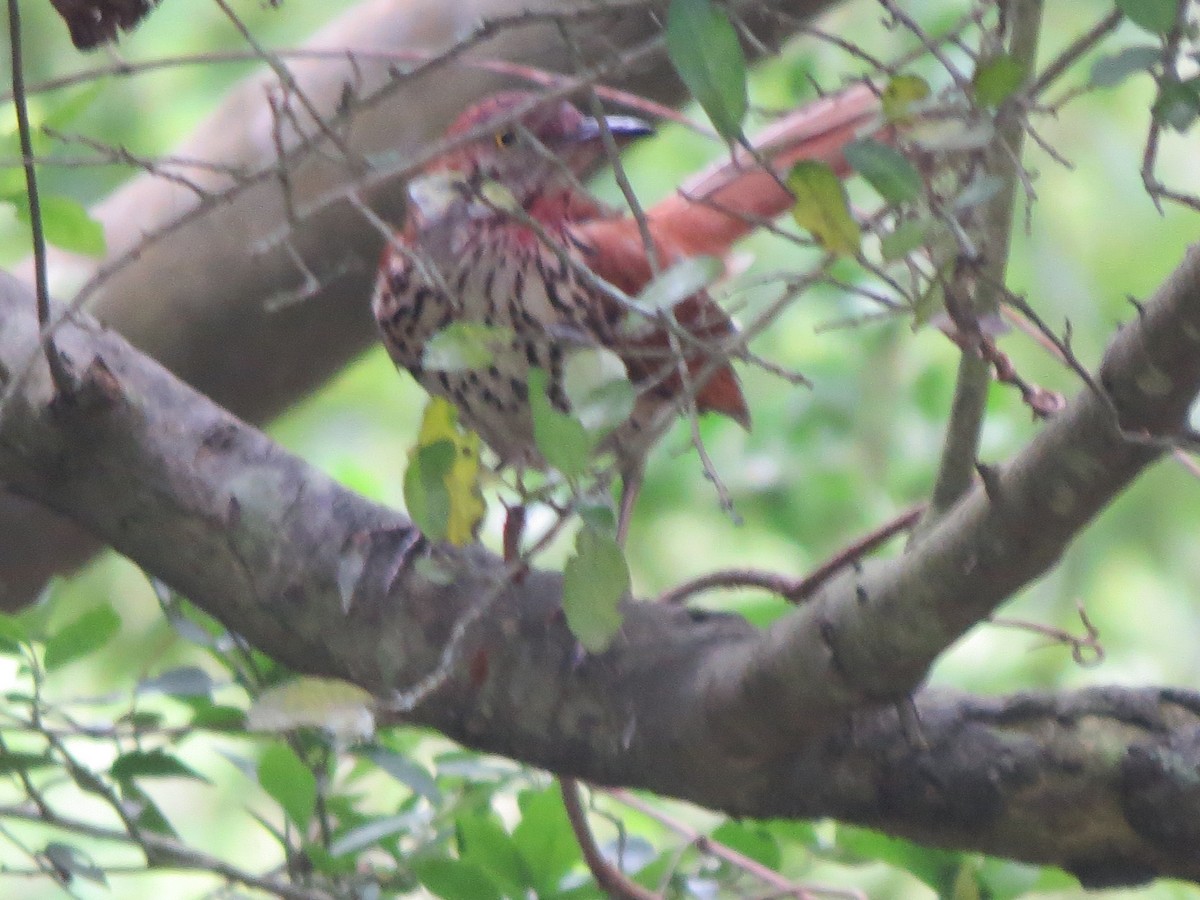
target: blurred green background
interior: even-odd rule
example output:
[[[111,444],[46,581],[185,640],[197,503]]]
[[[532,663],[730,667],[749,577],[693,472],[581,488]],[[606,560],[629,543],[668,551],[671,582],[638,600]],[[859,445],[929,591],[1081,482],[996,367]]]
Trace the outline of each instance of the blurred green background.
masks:
[[[660,445],[650,464],[629,544],[636,591],[646,596],[716,567],[758,567],[802,574],[852,539],[926,497],[933,481],[958,353],[939,333],[896,320],[850,328],[822,327],[866,308],[828,288],[808,291],[752,349],[811,378],[812,388],[793,387],[758,369],[741,371],[755,424],[749,435],[724,420],[702,423],[707,446],[736,503],[737,522],[722,511],[682,427]],[[1103,665],[1080,669],[1065,650],[1030,634],[987,625],[976,629],[937,664],[933,681],[985,693],[1100,683],[1198,685],[1200,681],[1200,548],[1200,483],[1180,465],[1167,460],[1141,479],[1083,534],[1054,572],[1013,600],[1003,615],[1080,629],[1074,606],[1083,602],[1107,651]],[[1118,323],[1133,315],[1127,297],[1147,297],[1174,267],[1197,232],[1197,216],[1171,206],[1160,215],[1146,195],[1138,172],[1154,85],[1141,75],[1112,90],[1090,92],[1034,127],[1074,168],[1067,170],[1031,141],[1025,158],[1037,195],[1029,232],[1017,228],[1009,282],[1055,328],[1071,320],[1078,357],[1094,366]],[[377,348],[270,427],[275,439],[359,492],[392,505],[402,506],[401,479],[423,397]],[[36,96],[33,111],[43,120],[74,104],[82,108],[64,128],[148,155],[169,151],[254,64],[179,66],[132,78],[110,76],[89,87]],[[58,672],[46,689],[63,697],[120,689],[136,659],[137,677],[200,658],[164,621],[144,576],[126,561],[107,553],[78,576],[57,582],[36,616],[66,622],[97,602],[113,602],[124,624],[107,651]],[[79,56],[47,3],[24,3],[30,83],[85,67],[243,47],[235,29],[214,5],[171,0],[114,51]],[[765,110],[789,108],[811,97],[810,75],[830,87],[859,65],[843,52],[810,39],[797,41],[753,75],[752,102]],[[672,126],[627,153],[626,168],[643,202],[660,196],[721,149]],[[342,6],[292,0],[278,8],[243,2],[236,7],[264,45],[284,48],[302,39]],[[778,238],[762,234],[744,243],[754,265],[727,288],[729,301],[750,311],[774,295],[773,287],[745,287],[771,273],[801,271],[813,260]],[[1000,463],[1023,446],[1038,429],[1014,389],[992,387],[982,458]],[[862,0],[846,4],[821,25],[886,58],[914,47],[912,36],[885,26],[878,6]],[[88,204],[131,175],[119,167],[57,167],[42,165],[42,190]],[[1042,58],[1046,60],[1112,8],[1105,0],[1048,3]],[[1018,332],[1001,342],[1023,375],[1070,396],[1081,388],[1076,378]],[[880,897],[929,895],[912,877],[880,864],[830,876]],[[1162,153],[1164,178],[1176,189],[1200,191],[1194,135],[1167,139]],[[766,622],[787,610],[778,600],[747,592],[704,596],[699,602]],[[7,264],[27,255],[26,238],[10,207],[0,203],[0,249]],[[932,32],[951,23],[963,4],[932,0],[904,4]],[[1200,897],[1195,888],[1161,884],[1145,891],[1115,891],[1111,896]],[[1148,39],[1127,23],[1105,44],[1107,53]],[[8,164],[16,151],[11,112],[0,124]],[[1087,81],[1089,56],[1050,97]],[[32,884],[9,888],[0,874],[0,894],[42,896]],[[597,180],[597,192],[616,203],[619,194],[610,177]],[[248,852],[240,832],[219,841],[233,852]],[[0,173],[5,193],[21,183],[12,166]],[[945,78],[924,62],[913,68],[938,85]],[[46,144],[51,157],[77,156],[77,149]],[[493,514],[484,538],[497,545],[499,518]],[[217,815],[218,799],[188,798]],[[560,561],[568,545],[561,541],[545,564]],[[226,781],[222,793],[232,797],[240,789]],[[860,185],[851,196],[871,197]]]

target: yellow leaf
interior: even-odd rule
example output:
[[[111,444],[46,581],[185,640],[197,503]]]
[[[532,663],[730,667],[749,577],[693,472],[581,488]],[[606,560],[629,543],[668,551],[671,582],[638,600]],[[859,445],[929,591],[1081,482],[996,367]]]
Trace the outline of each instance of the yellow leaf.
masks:
[[[928,83],[918,76],[901,74],[892,78],[883,89],[881,95],[882,106],[885,118],[890,122],[904,123],[909,120],[911,107],[918,102],[928,97],[931,92]]]
[[[861,230],[851,214],[845,188],[830,166],[820,161],[810,160],[796,164],[787,178],[787,184],[796,197],[792,210],[793,217],[799,226],[811,232],[815,240],[828,251],[844,256],[856,256],[861,246]]]
[[[442,397],[431,397],[426,407],[419,432],[417,445],[410,453],[409,467],[405,474],[404,493],[409,512],[417,526],[431,539],[447,541],[459,547],[472,542],[486,509],[480,488],[480,437],[459,424],[457,408]]]

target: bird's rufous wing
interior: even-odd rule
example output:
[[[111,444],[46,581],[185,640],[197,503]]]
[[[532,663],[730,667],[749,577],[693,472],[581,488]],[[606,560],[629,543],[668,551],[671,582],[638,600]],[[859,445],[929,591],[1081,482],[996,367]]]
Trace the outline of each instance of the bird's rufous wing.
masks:
[[[790,207],[794,198],[780,183],[780,176],[766,171],[742,149],[689,180],[680,190],[647,210],[644,224],[654,241],[660,268],[685,258],[706,255],[724,258],[734,243],[764,221],[774,219]],[[879,118],[879,98],[869,85],[857,84],[785,116],[754,137],[751,144],[783,174],[800,159],[820,159],[842,174],[848,170],[841,149]],[[585,220],[571,229],[580,246],[588,248],[587,264],[596,274],[628,294],[637,295],[652,279],[653,273],[639,223],[631,216]],[[701,343],[716,344],[737,331],[728,316],[706,293],[698,293],[678,304],[673,311],[677,322]],[[696,390],[697,409],[722,413],[747,426],[749,411],[731,365],[719,365]],[[633,380],[648,376],[646,358],[665,353],[670,341],[661,329],[631,342],[632,351],[622,354]],[[712,368],[712,353],[684,349],[689,372],[697,376]],[[679,391],[679,375],[662,382],[663,389]]]

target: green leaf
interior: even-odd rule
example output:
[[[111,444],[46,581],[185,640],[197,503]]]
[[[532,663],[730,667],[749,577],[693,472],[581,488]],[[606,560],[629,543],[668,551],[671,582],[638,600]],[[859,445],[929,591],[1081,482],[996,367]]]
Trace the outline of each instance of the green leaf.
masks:
[[[28,770],[57,766],[55,760],[46,753],[37,753],[20,751],[6,750],[0,754],[0,775],[8,775]]]
[[[435,334],[426,344],[423,351],[422,364],[426,370],[450,372],[485,369],[493,363],[496,352],[508,346],[513,336],[512,329],[476,322],[461,321],[452,323]]]
[[[1116,0],[1116,7],[1131,21],[1142,28],[1154,34],[1166,34],[1174,27],[1178,6],[1177,0]]]
[[[98,649],[117,633],[121,623],[120,616],[109,606],[105,605],[92,609],[59,630],[46,640],[43,664],[47,670],[55,670]]]
[[[742,137],[742,126],[748,106],[745,58],[735,29],[725,13],[709,0],[672,0],[667,13],[666,41],[669,58],[689,91],[709,117],[718,133],[730,143]]]
[[[1179,132],[1183,132],[1190,128],[1200,113],[1200,94],[1194,82],[1160,81],[1158,95],[1152,107],[1152,114],[1155,120],[1174,129]]]
[[[838,826],[835,845],[856,860],[864,862],[882,861],[907,871],[921,880],[944,896],[950,893],[961,865],[962,854],[935,848],[927,848],[899,838],[895,838],[866,829],[849,826]]]
[[[749,822],[728,820],[718,827],[711,835],[712,839],[733,849],[771,869],[777,869],[781,861],[781,852],[776,838],[761,824]]]
[[[518,798],[522,818],[513,831],[513,839],[530,873],[537,896],[551,896],[559,889],[561,880],[581,859],[579,847],[574,837],[560,793],[556,788],[539,791],[525,791]]]
[[[889,262],[904,258],[913,251],[927,243],[927,235],[933,223],[929,219],[904,220],[892,232],[882,235],[880,243],[883,259]]]
[[[418,880],[429,892],[443,900],[502,900],[502,893],[479,865],[444,857],[426,857],[412,861],[412,868]]]
[[[724,263],[718,258],[709,254],[686,258],[674,264],[651,280],[636,298],[637,305],[649,311],[670,310],[679,303],[714,283],[724,273]]]
[[[622,620],[619,604],[630,586],[630,575],[623,552],[613,536],[585,525],[577,532],[574,555],[567,561],[564,571],[563,607],[568,627],[588,652],[599,653],[607,649],[619,630]]]
[[[453,214],[463,206],[465,197],[470,196],[469,188],[463,175],[459,173],[439,171],[410,179],[407,185],[408,199],[414,210],[426,221],[434,221]]]
[[[788,819],[778,819],[762,823],[764,828],[778,840],[786,845],[816,849],[822,846],[825,842],[818,834],[817,826],[813,822]]]
[[[972,180],[952,201],[952,208],[957,212],[962,212],[985,203],[1008,186],[1004,178],[994,174],[981,174]]]
[[[599,501],[590,501],[581,503],[578,509],[578,513],[582,521],[586,526],[610,535],[615,534],[616,528],[616,515],[611,502]]]
[[[245,712],[239,708],[207,702],[193,707],[194,711],[189,723],[190,727],[216,731],[245,731]]]
[[[404,813],[371,819],[362,824],[348,830],[331,843],[330,852],[334,857],[351,856],[351,862],[355,861],[353,855],[396,835],[410,834],[420,828],[429,826],[429,815],[420,811],[411,811]]]
[[[75,877],[79,877],[107,887],[107,880],[103,869],[95,864],[87,854],[73,846],[57,842],[50,842],[44,848],[42,852],[58,872],[63,874],[65,880]]]
[[[302,763],[290,747],[283,743],[276,742],[268,746],[261,755],[257,770],[259,784],[282,807],[289,818],[301,832],[305,831],[313,815],[316,799],[316,779],[312,771]]]
[[[383,747],[372,746],[355,750],[355,755],[369,760],[393,778],[409,788],[414,794],[426,798],[432,805],[437,806],[442,802],[441,793],[433,777],[423,765],[408,757]]]
[[[563,388],[575,416],[586,430],[600,435],[623,423],[632,413],[636,398],[636,392],[628,377],[624,363],[614,352],[602,347],[588,347],[569,353],[563,365]]]
[[[373,700],[368,692],[346,681],[311,677],[297,679],[264,691],[253,703],[246,717],[247,728],[257,731],[284,731],[304,726],[318,727],[345,739],[357,739],[371,736],[374,732]]]
[[[1132,74],[1150,70],[1162,57],[1162,48],[1143,45],[1127,47],[1115,54],[1105,56],[1096,60],[1091,69],[1090,82],[1092,86],[1103,88],[1116,86]]]
[[[340,854],[334,853],[319,844],[305,842],[302,846],[302,851],[305,858],[315,871],[331,877],[344,877],[352,875],[357,869],[355,857],[344,853]]]
[[[901,74],[890,79],[881,92],[881,105],[885,118],[890,122],[903,122],[909,118],[913,106],[930,95],[930,86],[923,78],[913,75]]]
[[[403,485],[403,493],[408,514],[420,531],[434,541],[443,540],[447,532],[450,514],[450,497],[444,481],[453,463],[454,447],[451,440],[443,440],[417,449],[406,468]]]
[[[58,98],[54,104],[45,106],[43,113],[37,118],[38,132],[47,127],[57,130],[65,129],[73,124],[94,105],[97,100],[108,93],[110,83],[107,79],[99,78],[64,97]]]
[[[184,666],[171,669],[153,678],[143,680],[138,683],[136,690],[139,695],[152,694],[164,694],[176,696],[209,696],[213,688],[212,680],[208,673],[196,666]]]
[[[975,98],[981,105],[996,108],[1017,91],[1025,79],[1026,69],[1019,61],[1007,54],[1002,53],[983,60],[975,72],[973,82]]]
[[[828,164],[814,160],[799,162],[788,175],[787,184],[796,197],[792,210],[793,217],[799,226],[808,230],[823,248],[838,255],[855,256],[861,248],[861,231],[851,213],[845,187]]]
[[[460,858],[467,862],[474,863],[486,871],[508,897],[524,897],[532,885],[530,873],[511,835],[491,816],[484,814],[464,814],[456,820],[460,848]]]
[[[177,833],[153,799],[133,781],[125,781],[120,783],[120,791],[123,803],[130,809],[136,812],[135,822],[139,828],[161,835],[177,839]]]
[[[436,758],[436,770],[438,779],[451,778],[460,778],[466,781],[480,784],[497,783],[507,781],[517,776],[519,771],[516,766],[494,758],[482,757],[475,753],[464,750],[455,750],[441,753]]]
[[[923,179],[911,163],[899,150],[870,138],[863,138],[847,145],[844,149],[844,155],[849,165],[866,179],[885,200],[892,204],[898,204],[917,199],[923,187]]]
[[[578,477],[586,472],[591,453],[594,446],[594,440],[580,421],[554,407],[549,396],[549,380],[545,371],[537,368],[531,368],[528,377],[530,408],[533,421],[535,443],[548,464],[568,478]]]
[[[139,777],[181,777],[208,783],[208,780],[162,749],[154,749],[149,751],[135,750],[118,756],[110,768],[110,776],[119,781],[126,781]]]
[[[66,765],[67,773],[76,786],[82,791],[93,794],[107,800],[110,795],[109,785],[91,770],[81,765],[68,761]]]
[[[992,900],[1015,900],[1028,896],[1040,887],[1039,883],[1045,870],[1037,866],[983,856],[979,861],[975,873],[975,877],[985,896]],[[1069,889],[1073,884],[1073,879],[1067,877],[1065,887]]]
[[[945,279],[954,263],[952,258],[942,263],[925,290],[915,301],[913,309],[914,320],[912,326],[914,331],[918,330],[944,309],[945,303]]]
[[[82,205],[66,197],[51,195],[39,197],[44,237],[48,243],[67,251],[92,256],[103,256],[106,246],[103,226],[91,217]],[[27,198],[22,197],[15,203],[18,220],[31,225],[31,216]]]
[[[404,476],[404,497],[409,514],[420,530],[433,541],[445,540],[459,547],[471,542],[486,510],[479,484],[480,472],[480,439],[475,433],[458,425],[458,411],[451,402],[441,397],[431,397],[425,408],[416,446],[410,453],[410,460]]]
[[[16,655],[22,652],[22,645],[28,642],[29,638],[27,630],[21,621],[7,614],[0,613],[0,653]]]

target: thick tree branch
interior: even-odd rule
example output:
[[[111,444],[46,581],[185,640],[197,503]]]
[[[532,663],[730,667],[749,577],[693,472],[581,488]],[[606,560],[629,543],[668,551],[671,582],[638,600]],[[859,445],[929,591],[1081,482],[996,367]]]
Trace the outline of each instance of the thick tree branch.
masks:
[[[1200,795],[1186,778],[1200,763],[1200,697],[1165,691],[1109,691],[988,702],[918,693],[919,734],[901,724],[892,702],[917,687],[940,650],[1051,565],[1096,512],[1161,453],[1162,439],[1179,428],[1200,384],[1200,251],[1193,250],[1152,301],[1116,338],[1100,370],[1107,397],[1084,391],[1017,457],[957,506],[907,556],[837,580],[769,631],[756,631],[741,620],[642,603],[629,603],[621,640],[610,652],[581,660],[560,615],[560,577],[534,571],[518,587],[505,582],[503,562],[479,549],[427,548],[401,516],[345,491],[181,383],[116,336],[83,317],[62,327],[58,344],[81,383],[73,400],[52,402],[50,379],[36,350],[32,297],[10,277],[0,281],[0,371],[7,377],[33,361],[34,371],[0,418],[0,475],[22,493],[80,522],[267,652],[298,671],[348,678],[383,696],[412,685],[436,666],[446,637],[466,608],[498,591],[492,610],[466,635],[461,667],[409,717],[470,744],[600,783],[637,785],[743,815],[833,815],[939,843],[1063,865],[1094,881],[1128,881],[1163,873],[1200,880],[1195,834]],[[1046,826],[1046,809],[1056,798],[1070,827]],[[416,558],[425,557],[447,576],[431,583]]]
[[[292,145],[292,126],[273,115],[270,100],[281,98],[277,77],[257,72],[229,94],[223,105],[177,150],[178,156],[211,162],[212,169],[182,169],[189,183],[217,196],[234,182],[226,170],[269,174],[228,201],[211,203],[191,222],[141,251],[88,302],[92,313],[202,392],[251,422],[264,422],[325,381],[376,338],[366,300],[385,236],[349,202],[327,202],[363,175],[336,151],[310,153],[282,179],[271,172],[277,164],[277,127]],[[332,123],[349,94],[365,99],[415,64],[398,62],[405,51],[441,53],[476,35],[466,57],[519,63],[551,71],[570,72],[580,60],[554,23],[535,14],[552,11],[570,19],[574,42],[587,64],[615,58],[659,32],[663,2],[613,3],[609,16],[593,0],[408,0],[367,0],[314,36],[306,47],[336,51],[330,58],[291,61],[288,67],[298,87]],[[482,93],[513,80],[499,74],[450,62],[404,82],[335,125],[353,154],[391,167],[433,145],[456,114]],[[0,609],[29,601],[49,574],[76,566],[96,549],[93,543],[35,509],[0,494]],[[189,185],[148,173],[135,178],[91,211],[105,226],[109,258],[99,261],[55,254],[56,276],[85,280],[173,220],[193,213],[204,202]],[[744,17],[765,47],[777,46],[808,18],[839,0],[775,0],[753,4]],[[607,75],[604,81],[669,103],[681,103],[685,90],[660,51]],[[376,183],[364,197],[385,220],[398,220],[405,191],[401,179]],[[304,294],[301,301],[269,311],[269,299]],[[308,285],[296,254],[317,283]],[[267,241],[287,233],[291,246]],[[289,226],[289,207],[303,216]],[[313,122],[303,115],[301,125],[315,133]],[[322,202],[320,213],[302,214]]]

